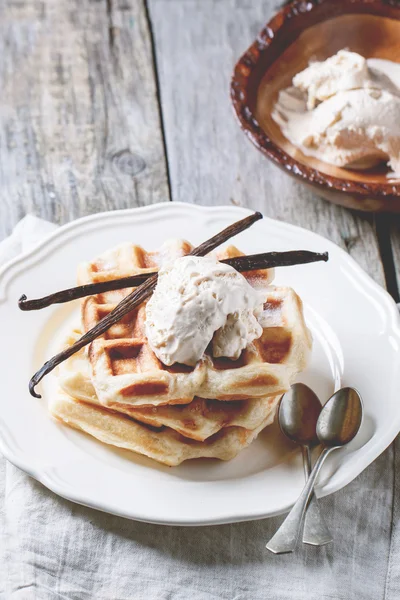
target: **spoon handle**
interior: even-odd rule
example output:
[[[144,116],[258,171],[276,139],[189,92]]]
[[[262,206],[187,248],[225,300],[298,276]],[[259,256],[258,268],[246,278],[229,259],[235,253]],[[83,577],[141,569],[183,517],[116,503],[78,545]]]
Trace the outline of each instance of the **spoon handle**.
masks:
[[[320,455],[316,462],[309,478],[298,499],[290,512],[276,533],[265,547],[272,552],[278,554],[293,552],[297,543],[304,517],[306,508],[315,484],[318,475],[324,461],[328,455],[334,448],[325,448]]]
[[[303,543],[304,543],[316,546],[321,546],[334,541],[326,525],[321,512],[319,504],[314,492],[312,492],[310,500],[306,510],[304,521],[303,538]],[[303,455],[303,459],[306,481],[308,480],[311,472],[311,452],[309,446],[302,446]]]

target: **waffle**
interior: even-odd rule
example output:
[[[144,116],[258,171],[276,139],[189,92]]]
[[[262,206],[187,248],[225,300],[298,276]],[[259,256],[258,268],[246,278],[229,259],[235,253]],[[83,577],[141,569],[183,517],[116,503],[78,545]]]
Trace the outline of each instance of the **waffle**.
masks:
[[[137,421],[156,427],[166,426],[188,438],[200,441],[204,441],[225,427],[232,426],[238,426],[250,430],[256,429],[262,424],[270,424],[274,417],[279,397],[270,396],[265,398],[226,402],[200,398],[196,398],[187,405],[179,405],[152,407],[134,407],[127,405],[118,405],[118,412],[125,413]],[[91,380],[90,366],[85,350],[81,349],[58,367],[58,382],[62,390],[67,394],[77,400],[96,405],[100,404]],[[71,346],[81,335],[81,331],[76,327],[66,338],[61,349]]]
[[[268,422],[269,416],[255,430],[250,430],[240,427],[227,427],[202,442],[189,439],[169,428],[163,427],[156,429],[148,425],[140,423],[127,416],[102,407],[78,401],[59,389],[58,393],[52,395],[49,402],[49,409],[53,417],[69,426],[87,433],[104,443],[144,455],[168,466],[177,466],[185,460],[204,457],[225,460],[229,460],[233,458],[253,441]]]
[[[196,397],[229,401],[280,395],[289,388],[297,373],[305,367],[311,344],[311,338],[304,321],[301,300],[291,288],[269,287],[272,275],[269,271],[243,273],[251,285],[265,289],[265,302],[261,322],[263,329],[263,335],[246,348],[239,359],[234,361],[224,358],[214,358],[208,353],[194,368],[178,364],[168,367],[161,363],[150,348],[145,335],[145,303],[128,314],[102,336],[91,343],[89,350],[93,384],[98,398],[102,405],[112,409],[124,404],[137,407],[156,406],[171,404],[188,404]],[[140,247],[130,244],[123,244],[92,261],[80,266],[78,274],[79,284],[105,281],[114,278],[156,270],[163,262],[188,253],[192,248],[187,242],[179,241],[164,246],[158,252],[147,252]],[[132,288],[90,296],[82,301],[82,322],[84,331],[88,331],[110,312],[120,300],[133,290]],[[221,259],[242,255],[235,247],[231,246],[217,256]]]

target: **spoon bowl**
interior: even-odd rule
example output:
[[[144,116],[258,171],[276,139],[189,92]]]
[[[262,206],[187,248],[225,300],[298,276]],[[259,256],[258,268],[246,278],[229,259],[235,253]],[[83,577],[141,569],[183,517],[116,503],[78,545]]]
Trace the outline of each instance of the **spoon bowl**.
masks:
[[[334,448],[348,444],[356,435],[361,425],[362,417],[362,403],[360,395],[354,388],[346,387],[336,392],[328,401],[321,412],[316,427],[316,433],[320,442],[327,448]]]
[[[301,445],[316,445],[319,441],[316,431],[316,427],[319,416],[321,412],[321,404],[317,396],[312,389],[302,383],[295,383],[283,396],[280,402],[278,415],[280,428],[286,437]]]

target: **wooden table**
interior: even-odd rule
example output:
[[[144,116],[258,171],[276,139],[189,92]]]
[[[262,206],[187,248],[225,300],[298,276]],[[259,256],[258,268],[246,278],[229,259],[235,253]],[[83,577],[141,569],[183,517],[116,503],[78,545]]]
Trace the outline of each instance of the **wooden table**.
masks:
[[[258,209],[268,216],[297,224],[322,234],[346,249],[375,280],[387,288],[398,299],[395,265],[400,266],[400,219],[395,217],[365,215],[330,205],[290,179],[267,161],[250,145],[236,123],[230,104],[229,81],[234,63],[276,8],[276,0],[57,0],[3,0],[0,10],[0,132],[0,239],[7,235],[27,211],[60,224],[94,212],[175,200],[211,205],[232,203]]]
[[[95,212],[172,201],[181,201],[209,205],[233,203],[262,211],[265,215],[311,229],[345,248],[378,283],[387,287],[398,301],[397,273],[400,267],[400,217],[357,213],[329,204],[305,189],[264,159],[239,130],[230,105],[229,84],[233,65],[277,7],[280,0],[2,0],[0,6],[0,239],[4,238],[27,212],[61,224]],[[372,479],[384,498],[392,492],[395,468],[393,445],[372,467],[380,475]],[[197,532],[194,545],[205,546],[208,539],[217,540],[216,547],[225,548],[227,527],[214,528],[211,535],[206,527]],[[136,534],[160,536],[157,526],[123,523],[134,540]],[[329,564],[338,583],[343,575],[335,572],[340,546],[332,548],[333,558]],[[255,535],[256,529],[249,525],[231,530],[250,537]],[[86,517],[87,509],[79,507],[75,512],[76,528]],[[254,544],[255,564],[259,558],[258,542]],[[268,538],[262,529],[259,543]],[[385,523],[390,521],[389,507]]]

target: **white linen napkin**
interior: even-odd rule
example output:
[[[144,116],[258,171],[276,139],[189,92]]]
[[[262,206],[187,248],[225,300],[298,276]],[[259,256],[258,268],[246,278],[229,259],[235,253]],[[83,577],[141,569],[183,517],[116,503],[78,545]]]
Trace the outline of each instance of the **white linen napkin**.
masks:
[[[22,252],[28,251],[50,233],[57,229],[57,225],[36,217],[32,215],[28,214],[16,225],[11,235],[0,243],[0,266],[2,266],[8,261],[14,258]]]
[[[134,522],[80,506],[60,498],[0,457],[0,598],[6,600],[94,600],[274,600],[400,600],[400,442],[394,444],[353,482],[341,491],[320,501],[328,525],[334,536],[334,544],[321,548],[302,546],[292,555],[274,556],[265,549],[265,544],[277,529],[283,517],[254,522],[212,527],[166,527]],[[0,244],[0,264],[31,247],[57,226],[28,215],[18,224],[9,238]]]

